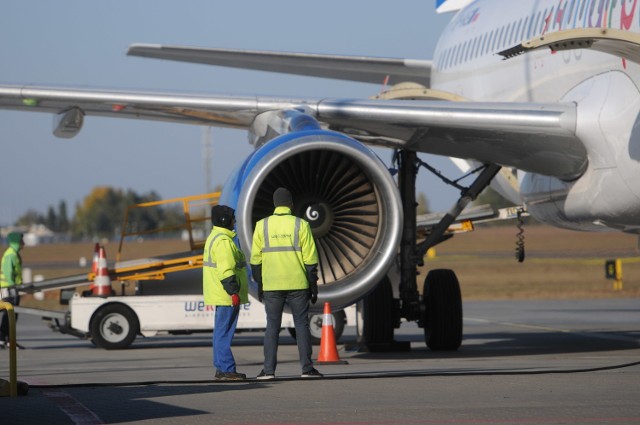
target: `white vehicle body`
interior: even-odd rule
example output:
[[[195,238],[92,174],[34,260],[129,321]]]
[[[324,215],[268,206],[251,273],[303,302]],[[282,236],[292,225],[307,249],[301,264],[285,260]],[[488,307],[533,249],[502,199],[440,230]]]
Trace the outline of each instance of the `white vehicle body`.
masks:
[[[127,348],[139,333],[147,338],[162,334],[174,334],[207,331],[213,331],[215,312],[215,306],[205,305],[202,295],[171,295],[92,297],[84,297],[76,293],[69,301],[70,313],[70,327],[88,335],[100,347],[110,349]],[[266,328],[266,315],[264,305],[250,295],[250,302],[241,306],[237,329],[239,331],[260,330]],[[312,315],[311,322],[312,335],[316,340],[320,339],[322,322]],[[282,328],[294,328],[293,315],[284,311],[282,321]],[[345,310],[348,322],[355,325],[355,306]]]

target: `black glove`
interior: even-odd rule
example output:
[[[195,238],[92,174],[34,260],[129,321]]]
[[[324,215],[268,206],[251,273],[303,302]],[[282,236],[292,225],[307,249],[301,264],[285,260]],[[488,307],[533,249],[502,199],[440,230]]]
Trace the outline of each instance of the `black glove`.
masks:
[[[311,296],[310,300],[312,304],[316,304],[318,297],[318,289],[317,282],[310,282],[309,285],[310,296]]]
[[[314,304],[317,302],[318,294],[318,289],[317,282],[318,278],[317,273],[317,264],[312,264],[310,265],[305,265],[307,279],[309,283],[309,290],[311,299],[311,303]]]
[[[260,302],[262,302],[264,298],[264,293],[262,283],[259,283],[258,286],[258,298]]]

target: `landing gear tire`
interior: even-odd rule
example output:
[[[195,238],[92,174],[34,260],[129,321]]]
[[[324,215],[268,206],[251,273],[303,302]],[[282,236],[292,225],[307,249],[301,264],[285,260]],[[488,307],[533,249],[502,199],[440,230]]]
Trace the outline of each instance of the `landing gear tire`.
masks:
[[[425,342],[430,349],[436,351],[455,351],[460,347],[462,339],[462,300],[459,282],[454,272],[448,269],[436,269],[429,272],[424,282],[423,299],[425,306],[423,318]]]
[[[318,345],[321,343],[323,314],[316,314],[310,316],[309,320],[310,324],[310,328],[311,340],[313,345]],[[339,340],[343,333],[346,320],[346,316],[343,310],[332,312],[334,327],[334,337],[336,342]],[[296,340],[296,332],[295,328],[288,328],[289,334]]]
[[[356,328],[358,337],[358,343],[363,344],[390,344],[393,342],[394,330],[394,308],[392,287],[389,279],[385,277],[376,287],[373,291],[358,303],[357,308]]]
[[[95,313],[91,321],[90,329],[92,341],[99,347],[109,350],[122,349],[129,347],[139,332],[139,323],[137,317],[133,311],[124,305],[113,304],[104,306]]]

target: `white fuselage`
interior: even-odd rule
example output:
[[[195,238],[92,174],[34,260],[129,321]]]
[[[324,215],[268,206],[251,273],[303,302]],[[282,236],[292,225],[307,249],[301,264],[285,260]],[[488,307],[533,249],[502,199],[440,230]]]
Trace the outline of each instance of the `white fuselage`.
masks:
[[[576,133],[587,149],[589,165],[585,173],[575,181],[567,182],[546,176],[518,172],[520,198],[511,201],[525,203],[530,213],[542,221],[564,227],[582,230],[622,230],[636,233],[640,231],[640,92],[640,66],[616,55],[581,49],[553,53],[547,48],[505,60],[497,53],[533,38],[553,32],[579,28],[605,27],[640,32],[640,0],[477,0],[457,14],[444,32],[436,48],[432,76],[432,88],[451,92],[475,101],[576,103],[578,114]]]

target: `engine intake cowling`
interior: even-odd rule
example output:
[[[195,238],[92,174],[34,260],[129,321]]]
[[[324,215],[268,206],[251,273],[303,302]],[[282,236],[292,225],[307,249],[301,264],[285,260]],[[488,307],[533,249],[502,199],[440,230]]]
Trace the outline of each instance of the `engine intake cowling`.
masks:
[[[246,255],[250,254],[253,230],[257,221],[273,213],[272,195],[275,189],[281,186],[289,188],[294,198],[294,215],[307,219],[312,229],[319,256],[319,302],[315,304],[315,309],[321,309],[324,302],[330,302],[335,310],[345,307],[366,295],[384,277],[397,253],[402,227],[402,210],[397,187],[387,168],[371,150],[355,140],[339,133],[318,129],[284,134],[269,141],[251,155],[226,184],[220,202],[236,207],[237,229],[241,246]],[[255,286],[250,289],[255,293]]]

